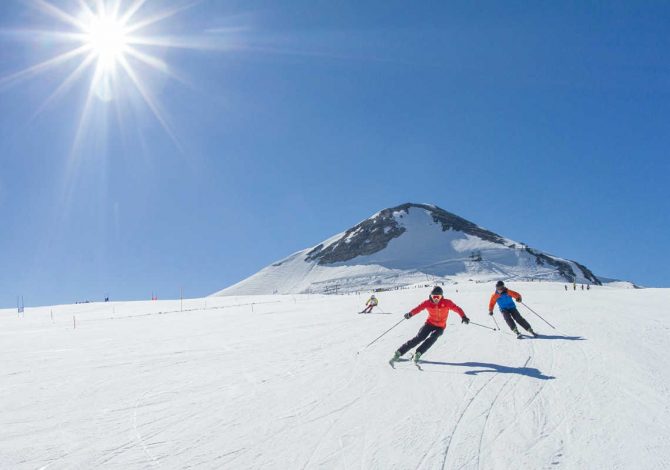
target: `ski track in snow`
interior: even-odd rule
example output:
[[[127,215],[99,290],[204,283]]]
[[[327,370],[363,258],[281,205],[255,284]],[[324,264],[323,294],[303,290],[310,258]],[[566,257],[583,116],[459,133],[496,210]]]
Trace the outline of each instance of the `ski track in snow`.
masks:
[[[483,450],[483,446],[484,438],[489,420],[491,414],[502,393],[510,382],[514,379],[519,382],[521,376],[516,377],[510,373],[510,376],[500,387],[498,391],[494,397],[486,413],[484,423],[482,427],[478,445],[478,451],[476,455],[476,465],[477,469],[481,469],[480,461],[480,457]],[[530,355],[521,367],[526,367],[529,363],[531,359]]]
[[[552,383],[544,379],[540,384],[531,398],[522,404],[522,411],[526,412],[536,400],[540,397],[542,392],[547,385],[547,382]],[[491,444],[501,436],[507,428],[514,426],[518,421],[520,417],[520,413],[515,413],[515,418],[509,425],[502,429],[490,440],[489,444]],[[547,369],[548,369],[547,376],[552,376],[555,352],[553,343],[550,345],[551,355],[550,364]],[[533,340],[531,340],[531,354],[530,358],[535,358],[535,349]],[[480,447],[480,454],[478,454],[478,469],[479,467],[479,459],[481,452],[481,445]],[[534,364],[531,360],[530,365]]]
[[[153,464],[160,467],[161,465],[159,459],[155,456],[149,452],[146,443],[144,439],[141,435],[138,429],[137,422],[137,411],[140,404],[143,400],[149,396],[154,396],[159,395],[166,392],[161,392],[150,394],[146,392],[137,399],[137,400],[133,409],[133,417],[132,422],[136,437],[144,452],[150,459]]]
[[[471,406],[480,394],[496,377],[498,373],[492,375],[490,379],[486,381],[482,387],[475,393],[473,397],[468,400],[466,404],[458,418],[450,434],[447,438],[447,442],[443,457],[441,468],[444,469],[446,466],[447,460],[449,455],[449,451],[454,437],[457,433],[462,420],[465,415]]]
[[[344,413],[355,403],[361,399],[362,395],[359,395],[352,400],[340,406],[337,409],[331,410],[307,422],[313,422],[318,421],[333,415],[337,415],[335,419],[328,425],[326,429],[317,440],[312,450],[302,468],[305,469],[309,466],[314,456],[318,451],[321,446],[323,441],[330,433],[334,427],[339,421],[343,413]],[[358,363],[355,362],[350,380],[341,388],[344,389],[348,388],[351,384],[356,375]],[[328,396],[336,394],[341,390],[339,389]]]
[[[510,382],[514,380],[514,388],[523,377],[524,376],[511,374],[510,376],[501,386],[493,399],[489,408],[486,413],[479,440],[478,451],[476,455],[476,465],[477,469],[481,469],[481,456],[484,451],[484,437],[486,432],[490,417],[499,399]],[[501,429],[497,435],[496,438],[502,434],[518,420],[520,413],[525,413],[528,407],[526,404],[521,410],[515,409],[514,412],[515,417],[514,421]],[[530,340],[529,343],[530,354],[527,359],[521,367],[524,368],[532,364],[532,360],[535,356],[534,340]],[[543,381],[534,396],[529,403],[533,401],[539,394],[544,386],[546,381]],[[490,446],[492,441],[488,442]]]

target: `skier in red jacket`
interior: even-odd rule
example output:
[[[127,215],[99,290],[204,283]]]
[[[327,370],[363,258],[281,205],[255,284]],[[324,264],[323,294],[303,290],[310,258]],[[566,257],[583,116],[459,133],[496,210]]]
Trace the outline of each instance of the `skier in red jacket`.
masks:
[[[419,344],[422,343],[417,349],[413,357],[413,361],[417,363],[421,357],[436,341],[444,332],[449,311],[453,309],[462,319],[462,323],[468,324],[469,320],[462,309],[450,300],[443,297],[443,291],[441,287],[437,286],[432,291],[428,299],[403,316],[408,319],[425,309],[428,311],[429,317],[416,336],[405,343],[397,350],[391,360],[389,361],[391,365],[407,352]]]

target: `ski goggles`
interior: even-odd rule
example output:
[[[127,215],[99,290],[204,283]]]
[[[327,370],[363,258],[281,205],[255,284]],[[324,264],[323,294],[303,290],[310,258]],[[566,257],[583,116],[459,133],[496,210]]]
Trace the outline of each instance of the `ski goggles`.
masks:
[[[430,296],[432,300],[439,301],[441,298],[442,300],[443,295],[438,295],[440,294],[435,295],[431,294]]]

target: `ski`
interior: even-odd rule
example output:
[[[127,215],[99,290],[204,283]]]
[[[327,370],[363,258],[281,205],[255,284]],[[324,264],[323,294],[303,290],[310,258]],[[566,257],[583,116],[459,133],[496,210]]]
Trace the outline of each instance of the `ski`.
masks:
[[[420,359],[420,357],[417,359],[415,358],[416,354],[417,353],[410,355],[410,362],[412,362],[418,370],[423,371],[419,363]]]
[[[423,369],[421,366],[421,364],[416,362],[405,359],[402,359],[398,361],[395,361],[392,359],[388,361],[388,363],[395,371],[396,369],[395,363],[398,362],[411,362],[419,371],[423,371]]]

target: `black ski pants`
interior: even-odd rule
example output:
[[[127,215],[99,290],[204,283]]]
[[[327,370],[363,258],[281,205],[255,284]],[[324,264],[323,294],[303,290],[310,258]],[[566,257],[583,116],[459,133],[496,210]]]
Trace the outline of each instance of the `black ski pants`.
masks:
[[[501,311],[506,322],[512,331],[516,330],[516,326],[515,321],[520,325],[527,331],[531,330],[530,324],[524,319],[516,308],[510,309],[502,309]]]
[[[426,323],[421,328],[416,336],[405,343],[397,350],[402,355],[420,343],[422,343],[415,352],[423,354],[429,349],[444,332],[444,328],[439,327]]]

